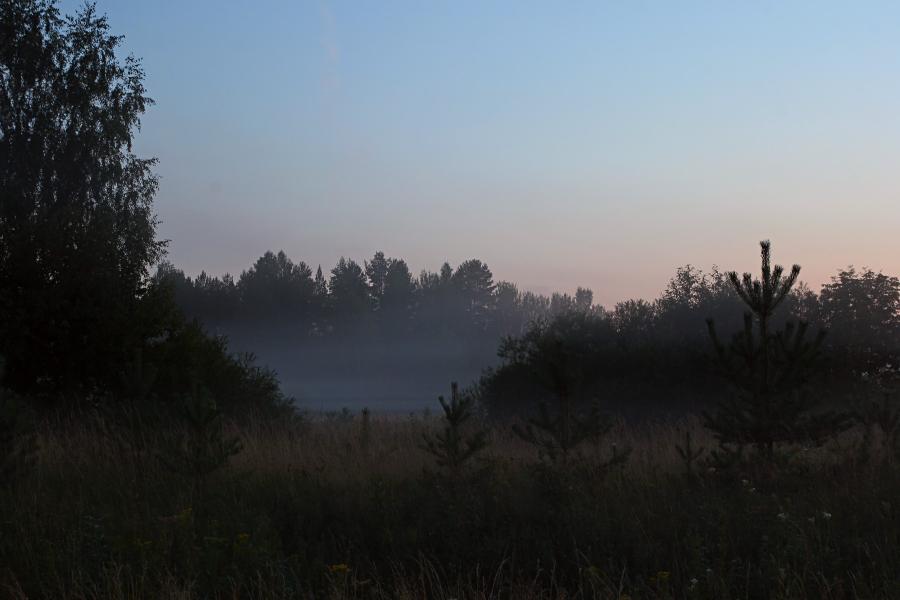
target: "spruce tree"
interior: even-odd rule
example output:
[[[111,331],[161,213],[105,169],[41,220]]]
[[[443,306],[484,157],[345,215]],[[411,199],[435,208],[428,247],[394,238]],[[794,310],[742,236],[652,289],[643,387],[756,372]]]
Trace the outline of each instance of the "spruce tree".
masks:
[[[749,272],[740,277],[733,271],[728,273],[728,282],[749,310],[745,313],[743,330],[736,333],[728,345],[721,342],[711,319],[707,321],[710,336],[722,370],[734,385],[734,393],[720,404],[714,414],[704,413],[705,424],[714,434],[721,448],[712,454],[714,460],[727,463],[742,456],[745,448],[750,447],[765,461],[775,460],[777,446],[785,444],[812,443],[818,444],[831,435],[843,429],[849,421],[845,414],[821,410],[817,397],[810,393],[808,382],[814,372],[824,332],[819,332],[813,339],[808,339],[808,325],[804,322],[787,324],[781,331],[772,331],[772,318],[776,310],[789,295],[800,273],[800,266],[795,264],[787,275],[781,265],[771,265],[771,246],[769,241],[761,241],[761,279],[754,279]]]

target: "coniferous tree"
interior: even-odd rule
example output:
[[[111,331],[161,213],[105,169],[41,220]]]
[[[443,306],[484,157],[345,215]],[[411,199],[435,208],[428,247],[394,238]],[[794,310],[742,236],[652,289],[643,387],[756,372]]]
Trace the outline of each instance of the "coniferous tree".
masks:
[[[443,417],[445,425],[443,431],[435,434],[424,434],[424,449],[435,457],[437,465],[447,470],[451,477],[458,478],[471,459],[487,447],[487,431],[479,430],[469,434],[465,432],[465,425],[473,416],[474,399],[470,396],[463,396],[459,393],[458,384],[454,381],[451,385],[451,397],[448,403],[442,395],[438,399],[444,413]]]
[[[322,270],[321,265],[319,265],[316,272],[314,282],[314,292],[317,297],[323,297],[327,295],[328,291],[327,282],[323,274]]]
[[[370,307],[369,291],[364,270],[354,261],[341,257],[337,264],[332,270],[328,286],[329,290],[331,306],[336,318],[342,318],[354,321],[366,313]]]
[[[761,245],[761,279],[754,279],[749,272],[740,277],[733,271],[728,273],[728,281],[749,310],[745,313],[743,330],[735,334],[730,344],[726,345],[719,340],[713,320],[708,320],[709,333],[721,367],[734,385],[734,394],[721,403],[714,414],[704,413],[705,424],[714,434],[721,448],[713,454],[713,458],[728,463],[743,455],[745,447],[753,447],[758,455],[769,462],[775,459],[777,445],[808,442],[818,443],[847,425],[846,415],[829,411],[820,411],[815,397],[809,393],[807,383],[814,370],[824,332],[811,339],[807,339],[808,327],[807,323],[788,324],[780,331],[771,331],[771,320],[775,311],[788,296],[800,273],[800,266],[795,264],[786,275],[781,265],[771,266],[771,244],[764,240]]]
[[[384,293],[386,277],[391,259],[387,259],[382,251],[376,252],[371,261],[364,261],[364,268],[369,284],[369,290],[374,303],[375,308],[380,308],[381,303],[381,299]]]

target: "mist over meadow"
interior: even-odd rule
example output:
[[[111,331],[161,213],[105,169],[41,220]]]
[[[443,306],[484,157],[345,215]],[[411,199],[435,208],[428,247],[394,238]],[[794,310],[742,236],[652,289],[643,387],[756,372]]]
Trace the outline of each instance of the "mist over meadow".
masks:
[[[625,300],[607,308],[594,303],[592,290],[579,287],[574,295],[555,293],[549,297],[518,289],[515,283],[495,280],[489,266],[477,258],[413,276],[404,260],[379,253],[361,262],[343,258],[330,270],[293,261],[281,251],[266,253],[237,277],[201,275],[191,278],[169,263],[159,268],[155,277],[173,288],[176,301],[188,317],[198,320],[211,333],[226,337],[232,350],[253,352],[262,364],[276,370],[282,389],[300,408],[330,411],[367,408],[379,412],[409,412],[429,407],[450,381],[458,382],[494,409],[514,413],[517,406],[536,405],[541,395],[528,391],[528,370],[508,347],[532,334],[562,329],[572,314],[586,319],[579,334],[592,336],[577,352],[585,354],[583,396],[598,395],[608,405],[634,416],[708,408],[718,391],[706,321],[713,318],[727,333],[741,329],[741,300],[716,267],[707,272],[690,264],[676,270],[657,298]],[[793,289],[780,313],[778,323],[798,318],[829,334],[825,344],[830,382],[838,388],[860,374],[890,362],[900,347],[900,286],[896,277],[850,266],[839,271],[816,292],[802,283]]]
[[[83,4],[51,0],[0,0],[0,597],[15,600],[565,600],[894,599],[900,592],[900,279],[882,265],[897,265],[896,105],[897,9],[846,6],[633,4],[531,5],[226,2]],[[423,256],[457,257],[414,273]],[[402,257],[360,250],[377,247],[414,249]],[[247,261],[230,276],[220,268]]]

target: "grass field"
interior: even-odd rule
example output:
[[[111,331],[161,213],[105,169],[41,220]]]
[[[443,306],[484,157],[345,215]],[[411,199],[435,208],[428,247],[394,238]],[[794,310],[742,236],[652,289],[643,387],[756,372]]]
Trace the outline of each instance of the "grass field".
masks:
[[[489,428],[489,447],[458,473],[439,468],[422,446],[423,434],[442,426],[435,416],[384,417],[343,414],[268,421],[225,422],[212,433],[169,421],[153,422],[100,413],[38,425],[33,465],[20,471],[0,493],[0,595],[13,598],[892,598],[900,597],[900,483],[896,461],[875,435],[864,454],[858,429],[819,449],[796,448],[781,465],[752,465],[726,473],[705,466],[702,456],[688,469],[676,448],[690,430],[694,447],[713,447],[713,442],[696,420],[617,425],[600,444],[587,445],[564,465],[543,460],[505,424]],[[214,456],[233,437],[242,448],[225,461]],[[603,467],[612,452],[632,451],[624,465]]]

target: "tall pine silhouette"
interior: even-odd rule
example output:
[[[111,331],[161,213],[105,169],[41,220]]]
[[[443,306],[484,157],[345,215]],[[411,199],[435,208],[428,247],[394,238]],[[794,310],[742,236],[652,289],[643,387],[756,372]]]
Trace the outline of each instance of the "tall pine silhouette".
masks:
[[[797,281],[801,267],[795,264],[787,274],[781,265],[771,265],[771,245],[769,241],[761,241],[761,278],[756,280],[749,272],[740,277],[733,271],[728,273],[728,282],[749,310],[745,313],[743,330],[736,333],[728,345],[721,342],[712,319],[707,321],[710,335],[721,367],[734,386],[734,393],[720,404],[714,414],[704,413],[705,423],[719,441],[720,449],[712,456],[722,462],[730,462],[741,456],[747,447],[752,447],[760,457],[768,461],[774,461],[779,444],[820,443],[830,435],[844,428],[848,421],[846,415],[820,409],[817,397],[809,393],[807,382],[814,371],[824,332],[820,331],[814,338],[808,340],[808,325],[804,322],[788,324],[780,331],[772,331],[772,318],[776,310],[788,297]]]

